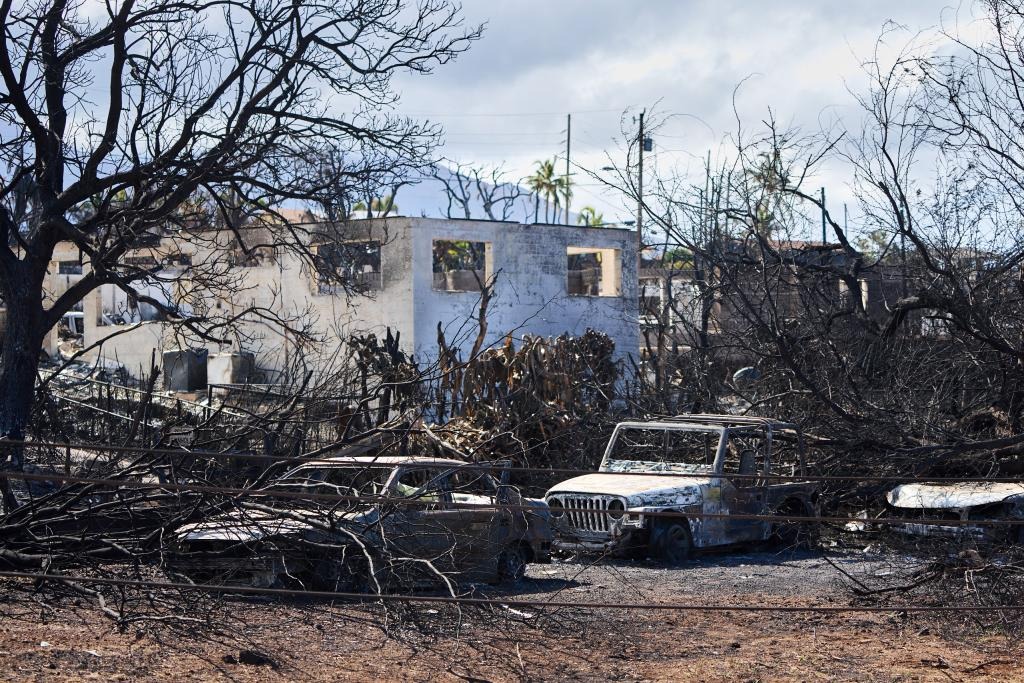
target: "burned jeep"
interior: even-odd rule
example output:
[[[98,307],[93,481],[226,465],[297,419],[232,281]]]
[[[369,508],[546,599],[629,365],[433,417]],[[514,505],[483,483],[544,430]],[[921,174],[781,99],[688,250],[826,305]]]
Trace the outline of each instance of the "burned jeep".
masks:
[[[254,495],[236,502],[231,510],[175,530],[167,566],[195,582],[258,586],[296,585],[322,590],[372,590],[393,582],[416,584],[440,581],[516,581],[523,576],[528,562],[550,562],[552,535],[546,502],[522,498],[517,490],[490,475],[492,468],[440,458],[392,457],[339,457],[307,462],[280,477]]]
[[[788,518],[815,518],[818,514],[818,485],[790,478],[805,476],[805,444],[798,426],[763,418],[716,415],[685,415],[660,421],[620,423],[613,432],[598,472],[570,479],[551,488],[546,495],[555,524],[557,549],[618,553],[647,553],[678,565],[690,557],[694,549],[773,539],[790,546],[812,544],[817,524]],[[755,518],[779,515],[779,521]],[[771,477],[788,476],[785,482]]]

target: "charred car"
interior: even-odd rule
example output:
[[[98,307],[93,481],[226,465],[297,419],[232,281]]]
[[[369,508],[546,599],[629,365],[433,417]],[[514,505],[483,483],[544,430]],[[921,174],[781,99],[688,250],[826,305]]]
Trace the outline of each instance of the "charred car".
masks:
[[[180,527],[174,532],[168,562],[170,570],[194,581],[257,586],[298,585],[323,590],[362,590],[378,588],[385,582],[480,581],[514,581],[523,577],[528,562],[549,562],[553,536],[546,502],[524,498],[505,482],[506,474],[495,480],[492,467],[445,459],[397,457],[336,457],[304,463],[216,516]]]
[[[1024,542],[1024,526],[1011,524],[985,524],[997,520],[1018,520],[1024,522],[1024,484],[989,482],[965,482],[961,483],[919,483],[899,485],[885,495],[890,513],[893,517],[908,521],[891,525],[892,531],[909,536],[938,536],[969,539],[984,542]]]
[[[649,553],[675,565],[688,559],[694,549],[773,539],[792,545],[812,543],[816,526],[812,521],[793,521],[788,518],[815,518],[818,514],[818,485],[800,479],[806,468],[805,446],[801,431],[795,425],[768,419],[714,415],[686,415],[653,422],[627,422],[616,425],[597,473],[572,478],[551,488],[546,495],[556,526],[556,547],[565,550],[588,550],[615,553]],[[777,515],[780,521],[755,518]],[[786,482],[771,477],[787,474]]]

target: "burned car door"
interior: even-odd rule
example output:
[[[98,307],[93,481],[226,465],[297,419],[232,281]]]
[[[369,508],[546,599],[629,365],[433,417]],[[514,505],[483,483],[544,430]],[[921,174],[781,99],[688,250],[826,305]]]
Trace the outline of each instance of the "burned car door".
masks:
[[[497,482],[483,469],[472,467],[460,467],[452,472],[448,480],[456,515],[450,520],[457,525],[463,541],[458,555],[462,569],[486,574],[495,570],[498,558],[503,549],[516,542],[517,528],[520,536],[525,530],[525,523],[516,525],[516,520],[524,516],[522,512],[509,509]]]
[[[767,464],[768,441],[761,433],[730,432],[722,470],[723,475],[721,497],[723,510],[731,515],[724,528],[729,543],[766,539],[768,523],[764,520],[744,519],[745,515],[763,515],[766,511],[766,481],[764,477]]]
[[[402,467],[391,484],[390,495],[396,499],[394,505],[385,505],[381,518],[385,548],[392,561],[413,560],[426,560],[438,571],[450,572],[454,569],[453,548],[455,539],[438,514],[449,510],[449,495],[437,470],[425,467]]]
[[[429,561],[434,570],[448,573],[464,573],[475,576],[483,569],[485,573],[497,565],[497,550],[513,527],[511,513],[498,505],[498,487],[490,476],[478,469],[464,472],[462,467],[444,469],[434,468],[408,468],[399,473],[393,486],[394,494],[405,499],[391,514],[388,534],[395,549],[406,557]]]

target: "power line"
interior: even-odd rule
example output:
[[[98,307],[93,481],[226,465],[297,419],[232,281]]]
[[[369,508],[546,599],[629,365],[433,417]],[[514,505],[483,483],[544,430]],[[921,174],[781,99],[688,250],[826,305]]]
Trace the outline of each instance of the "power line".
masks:
[[[448,141],[442,146],[479,147],[500,147],[516,149],[524,148],[525,143],[513,141],[501,142],[480,142],[468,140],[463,140],[459,141]],[[537,145],[547,145],[554,146],[560,143],[558,141],[542,141],[534,143]],[[524,153],[534,154],[537,152],[527,149],[523,149]]]
[[[431,507],[438,503],[428,498],[430,492],[417,498],[353,495],[216,486],[190,483],[161,483],[55,474],[41,474],[6,471],[0,471],[0,478],[26,481],[61,482],[87,485],[108,486],[140,490],[157,489],[175,492],[230,495],[236,496],[300,500],[310,502],[339,502],[392,505],[398,507]],[[885,525],[966,526],[1024,526],[1024,519],[939,519],[878,517],[874,518],[781,514],[765,514],[668,510],[633,513],[623,509],[622,514],[639,514],[649,518],[702,519],[812,523],[856,523]],[[487,504],[444,501],[445,509],[460,510],[513,510],[523,512],[537,512],[538,508],[532,505],[500,503]],[[586,508],[563,507],[560,514],[570,513],[609,516],[609,511]]]
[[[0,571],[0,578],[23,579],[39,582],[50,580],[66,582],[167,590],[191,590],[216,593],[340,599],[348,600],[437,604],[453,604],[510,608],[607,609],[669,611],[816,613],[883,613],[896,612],[919,613],[927,612],[951,613],[1024,612],[1024,605],[962,606],[895,605],[891,606],[850,606],[818,605],[796,606],[749,605],[637,602],[626,603],[606,602],[586,602],[559,600],[533,600],[399,594],[388,594],[306,590],[138,580],[103,577],[78,577],[56,574],[8,571]]]
[[[520,117],[563,116],[567,114],[574,114],[617,113],[622,113],[625,108],[616,108],[614,109],[580,110],[553,112],[513,112],[491,113],[466,113],[462,112],[454,113],[402,111],[401,114],[405,116],[421,116],[441,118],[515,118]]]
[[[541,136],[548,137],[560,137],[564,131],[532,131],[510,132],[503,131],[501,132],[455,132],[445,131],[444,137],[458,136],[461,137],[465,136],[484,137],[507,136],[520,136],[537,137]]]
[[[825,483],[832,482],[864,483],[868,482],[889,483],[1007,483],[1024,485],[1024,477],[938,477],[883,475],[835,475],[721,474],[706,472],[597,471],[592,469],[532,467],[504,465],[499,462],[464,462],[465,465],[490,470],[566,475],[605,474],[620,476],[656,476],[690,478],[726,478],[736,480],[753,480]],[[46,448],[159,455],[184,456],[258,461],[299,465],[305,463],[321,461],[331,457],[323,448],[315,455],[302,455],[295,457],[198,450],[194,451],[166,448],[149,448],[137,446],[121,446],[86,443],[35,441],[19,441],[0,438],[0,447]],[[356,443],[338,443],[327,447],[340,450]],[[406,431],[402,430],[380,430],[384,433]]]

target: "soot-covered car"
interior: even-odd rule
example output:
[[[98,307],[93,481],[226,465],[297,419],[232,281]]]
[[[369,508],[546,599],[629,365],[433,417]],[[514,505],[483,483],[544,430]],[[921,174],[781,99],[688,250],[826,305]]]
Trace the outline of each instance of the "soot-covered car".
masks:
[[[1024,527],[1011,522],[1024,520],[1024,484],[993,482],[949,483],[919,483],[899,485],[887,493],[888,515],[908,520],[904,523],[891,525],[892,531],[911,537],[940,537],[967,539],[983,542],[1024,543]],[[1011,523],[993,524],[989,522],[1006,520]]]
[[[416,583],[428,581],[515,581],[522,577],[528,562],[549,562],[553,536],[546,502],[522,497],[517,490],[492,476],[493,467],[437,458],[391,457],[336,457],[304,463],[221,513],[175,530],[168,559],[169,569],[194,581],[256,586],[297,585],[324,590],[371,590],[393,580]]]

